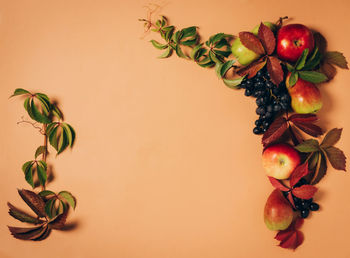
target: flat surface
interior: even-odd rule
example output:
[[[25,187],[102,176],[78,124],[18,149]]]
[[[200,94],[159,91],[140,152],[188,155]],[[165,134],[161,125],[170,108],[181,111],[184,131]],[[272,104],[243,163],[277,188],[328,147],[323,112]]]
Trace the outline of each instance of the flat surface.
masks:
[[[163,258],[302,257],[350,257],[349,237],[350,233],[350,175],[330,168],[325,179],[319,185],[320,190],[315,197],[323,208],[307,219],[303,227],[306,242],[295,252],[277,248],[273,233],[263,223],[263,208],[268,195],[273,189],[262,171],[260,138],[252,134],[253,123],[256,118],[254,101],[243,96],[243,92],[230,90],[218,79],[213,71],[203,69],[193,63],[174,57],[163,61],[156,58],[160,53],[147,42],[154,37],[149,35],[142,39],[143,27],[137,19],[145,17],[147,1],[37,0],[26,1],[14,0],[0,0],[0,105],[1,127],[0,168],[1,174],[0,203],[0,257],[74,257]],[[16,87],[44,92],[59,101],[69,123],[76,129],[77,137],[75,148],[60,155],[56,160],[53,154],[50,159],[55,169],[55,179],[48,187],[54,191],[69,190],[79,199],[77,209],[69,218],[72,230],[53,232],[47,240],[40,242],[27,242],[12,239],[5,225],[20,225],[7,212],[6,201],[25,208],[15,189],[27,187],[20,168],[25,161],[30,160],[36,147],[42,143],[40,135],[29,126],[16,124],[25,113],[20,99],[7,99]],[[350,60],[348,1],[313,1],[295,0],[291,2],[249,0],[225,1],[210,1],[178,0],[163,2],[161,13],[169,17],[170,22],[180,28],[197,24],[204,39],[217,32],[236,34],[240,31],[249,30],[262,20],[274,21],[285,15],[292,17],[291,23],[298,22],[320,31],[327,37],[329,49],[342,51]],[[320,114],[322,126],[326,129],[345,127],[342,139],[338,146],[350,155],[349,72],[339,70],[335,80],[321,87],[325,105]]]

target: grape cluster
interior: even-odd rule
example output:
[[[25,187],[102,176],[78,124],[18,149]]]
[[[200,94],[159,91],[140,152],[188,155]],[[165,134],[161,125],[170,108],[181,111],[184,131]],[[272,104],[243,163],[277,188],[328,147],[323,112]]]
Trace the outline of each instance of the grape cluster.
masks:
[[[303,218],[307,218],[310,212],[311,211],[315,211],[319,210],[319,206],[317,203],[313,202],[313,199],[302,199],[295,196],[293,196],[293,200],[295,205],[295,209],[294,210],[300,211],[300,216]],[[307,181],[304,179],[302,179],[294,186],[297,187],[307,184]],[[287,199],[288,192],[283,192],[284,195]]]
[[[255,126],[253,130],[253,134],[261,134],[265,132],[273,121],[275,116],[280,112],[288,110],[290,107],[290,97],[286,88],[284,81],[278,86],[271,82],[266,67],[262,68],[264,69],[259,70],[255,76],[249,79],[244,79],[239,87],[245,89],[245,96],[251,96],[256,98],[256,105],[257,103],[256,114],[260,116],[255,122]]]

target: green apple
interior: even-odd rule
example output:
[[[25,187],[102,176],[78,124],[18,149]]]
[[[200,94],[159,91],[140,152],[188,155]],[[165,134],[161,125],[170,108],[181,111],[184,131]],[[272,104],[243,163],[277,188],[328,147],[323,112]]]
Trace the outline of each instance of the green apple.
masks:
[[[276,30],[276,25],[274,23],[270,22],[263,22],[263,24],[270,28],[273,32]],[[255,26],[251,32],[255,35],[257,36],[258,35],[258,31],[260,27],[260,24],[259,24]]]
[[[243,45],[238,37],[234,40],[234,41],[231,47],[232,54],[234,55],[239,63],[244,66],[248,65],[261,56],[250,50]]]

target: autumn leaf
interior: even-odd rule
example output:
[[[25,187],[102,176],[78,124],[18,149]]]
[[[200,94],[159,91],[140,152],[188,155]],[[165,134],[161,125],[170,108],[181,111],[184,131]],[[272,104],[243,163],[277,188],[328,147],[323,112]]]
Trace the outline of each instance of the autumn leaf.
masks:
[[[330,64],[336,65],[337,66],[343,69],[349,69],[348,66],[347,60],[346,59],[342,53],[337,51],[329,51],[328,53],[327,51],[324,57],[324,61]]]
[[[302,233],[299,229],[303,223],[303,219],[301,218],[296,218],[287,229],[283,230],[281,230],[276,234],[275,239],[279,241],[281,241],[280,242],[279,246],[283,248],[292,249],[294,250],[303,243],[304,238]]]
[[[274,34],[270,28],[265,25],[266,24],[261,23],[259,28],[258,35],[264,48],[266,51],[267,55],[271,55],[274,51],[276,46],[276,40]]]
[[[321,152],[319,152],[314,155],[317,155],[317,161],[316,166],[313,177],[311,180],[310,184],[314,185],[318,183],[326,174],[327,170],[327,163],[323,153]]]
[[[317,116],[313,114],[295,114],[291,116],[290,116],[288,120],[289,121],[293,123],[297,128],[310,135],[314,137],[317,137],[323,134],[322,129],[318,126],[313,123],[318,120]]]
[[[28,190],[22,189],[23,190],[18,190],[18,192],[22,198],[33,211],[40,217],[44,217],[46,216],[45,209],[44,211],[45,204],[43,200],[42,200],[40,196],[33,192]]]
[[[277,189],[278,189],[282,191],[289,191],[290,189],[282,184],[280,181],[273,177],[268,177],[268,178],[274,188],[275,187]]]
[[[343,152],[339,149],[333,146],[331,146],[324,149],[326,153],[327,157],[331,164],[333,168],[337,169],[338,170],[342,170],[346,171],[346,158]]]
[[[40,226],[28,228],[14,227],[8,226],[9,229],[11,233],[15,238],[23,240],[39,240],[44,233],[45,235],[45,233],[47,229],[47,225],[42,225]]]
[[[311,185],[301,185],[303,186],[293,188],[292,191],[293,195],[299,198],[304,199],[311,199],[317,191],[317,188],[315,186]]]
[[[341,129],[335,128],[334,128],[328,132],[325,136],[321,144],[321,147],[326,148],[334,145],[340,140],[342,132],[342,127]]]
[[[264,48],[258,37],[256,37],[253,33],[249,32],[240,32],[239,35],[239,37],[242,43],[245,47],[259,55],[263,55],[265,52]]]
[[[255,76],[257,72],[263,68],[266,64],[266,60],[267,59],[263,58],[244,67],[237,71],[237,74],[241,76],[247,75],[248,73],[248,78],[251,78]]]
[[[304,177],[309,174],[310,170],[309,172],[308,166],[308,162],[304,162],[304,163],[296,167],[292,173],[290,177],[290,183],[291,187],[295,187],[293,186],[298,183],[300,179]]]
[[[27,212],[22,211],[14,206],[10,203],[8,202],[7,204],[9,208],[9,214],[16,219],[22,222],[24,222],[34,224],[38,224],[43,222],[45,222],[41,220],[26,213]]]
[[[286,119],[282,116],[281,116],[277,118],[276,118],[269,128],[264,134],[262,138],[262,143],[264,147],[272,143],[280,138],[288,128],[288,124]]]
[[[283,70],[281,66],[280,62],[277,58],[272,56],[268,56],[267,59],[267,69],[270,76],[272,82],[277,86],[283,81],[284,75]]]
[[[48,224],[51,227],[49,228],[56,229],[62,229],[64,226],[65,225],[68,213],[68,210],[66,210],[66,211],[58,216],[52,221]]]

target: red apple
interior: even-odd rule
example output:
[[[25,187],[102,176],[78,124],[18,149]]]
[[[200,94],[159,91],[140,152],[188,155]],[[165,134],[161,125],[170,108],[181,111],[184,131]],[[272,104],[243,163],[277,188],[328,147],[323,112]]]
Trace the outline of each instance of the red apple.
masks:
[[[289,85],[289,74],[286,79],[286,85],[289,93],[291,97],[291,105],[294,111],[301,114],[314,113],[321,109],[322,105],[321,93],[320,92],[316,85],[312,83],[299,78],[294,86]]]
[[[301,24],[291,24],[284,26],[278,31],[277,42],[277,54],[280,59],[292,62],[296,62],[301,55],[304,49],[308,48],[310,54],[313,50],[314,46],[314,38],[312,32],[305,26]]]
[[[270,194],[267,200],[264,211],[264,221],[267,227],[271,230],[283,230],[288,228],[291,223],[293,219],[293,211],[291,206],[289,202],[285,198],[280,190],[276,189]]]
[[[287,144],[282,143],[276,144],[270,146],[264,150],[262,157],[263,166],[265,171],[267,175],[273,177],[277,179],[286,179],[290,176],[293,171],[300,163],[300,157],[298,153],[294,148]]]

